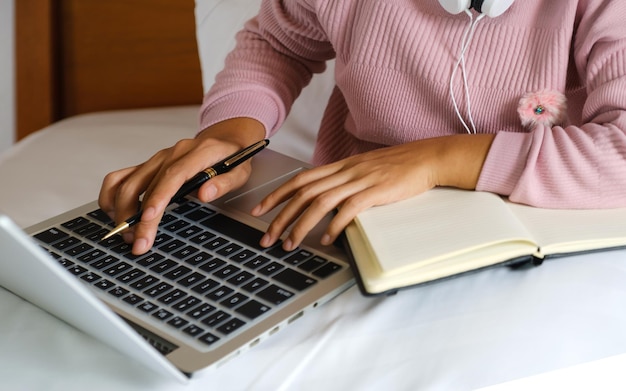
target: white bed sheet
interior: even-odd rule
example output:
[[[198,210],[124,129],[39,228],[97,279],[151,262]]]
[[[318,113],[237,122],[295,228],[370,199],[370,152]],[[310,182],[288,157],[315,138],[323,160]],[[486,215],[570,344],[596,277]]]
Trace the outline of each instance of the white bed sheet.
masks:
[[[156,374],[8,292],[0,290],[0,389],[15,390],[290,390],[445,390],[476,389],[626,353],[626,251],[614,251],[550,261],[535,269],[517,271],[501,268],[404,292],[387,298],[365,298],[354,288],[301,319],[268,340],[216,370],[207,371],[184,387]],[[157,150],[196,133],[196,106],[89,114],[62,121],[23,140],[0,157],[0,210],[25,227],[96,198],[104,173],[141,162]],[[571,374],[551,379],[550,385],[571,383]],[[626,385],[624,378],[612,373],[611,385]],[[515,389],[514,384],[542,384],[536,383],[509,383],[499,389]]]

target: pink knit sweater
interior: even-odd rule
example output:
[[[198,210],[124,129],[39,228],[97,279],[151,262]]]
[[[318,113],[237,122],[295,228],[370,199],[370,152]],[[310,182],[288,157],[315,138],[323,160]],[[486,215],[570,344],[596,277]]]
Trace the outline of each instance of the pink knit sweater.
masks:
[[[480,176],[477,189],[507,195],[514,201],[543,207],[570,208],[605,208],[626,206],[626,1],[594,0],[517,0],[507,12],[498,18],[483,18],[477,26],[472,43],[465,56],[472,115],[479,133],[497,133]],[[215,86],[206,94],[201,114],[201,128],[229,118],[245,116],[257,119],[265,125],[269,137],[281,126],[293,102],[314,73],[322,72],[328,59],[335,58],[336,85],[320,127],[314,158],[315,164],[322,164],[385,145],[393,145],[418,139],[466,132],[454,111],[449,91],[449,80],[468,21],[467,14],[450,15],[434,0],[265,0],[257,18],[251,20],[237,37],[237,46],[227,59],[225,70],[218,75]],[[561,91],[567,98],[567,118],[561,126],[538,125],[531,129],[524,128],[517,112],[518,102],[524,94],[546,89]],[[468,115],[461,82],[458,78],[454,86],[462,115]]]

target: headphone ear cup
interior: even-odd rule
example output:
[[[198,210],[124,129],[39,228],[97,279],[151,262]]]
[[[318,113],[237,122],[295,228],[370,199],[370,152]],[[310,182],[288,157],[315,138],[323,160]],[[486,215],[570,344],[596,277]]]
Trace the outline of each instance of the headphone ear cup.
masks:
[[[480,12],[484,14],[489,17],[493,18],[499,16],[505,12],[512,4],[514,0],[484,0],[482,4]]]
[[[440,5],[448,12],[452,14],[458,14],[470,8],[471,4],[471,0],[439,0]]]

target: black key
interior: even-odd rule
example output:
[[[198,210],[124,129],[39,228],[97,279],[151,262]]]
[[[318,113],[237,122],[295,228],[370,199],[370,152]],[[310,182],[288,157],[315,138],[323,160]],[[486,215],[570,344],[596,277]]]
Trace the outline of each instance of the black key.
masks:
[[[277,305],[293,297],[293,293],[289,291],[272,284],[268,287],[257,293],[257,296],[273,304]]]
[[[216,309],[217,308],[207,303],[203,303],[202,305],[188,312],[187,315],[191,317],[191,318],[198,319],[210,313]]]
[[[87,272],[87,273],[80,277],[80,278],[89,283],[93,283],[101,278],[98,274],[91,272]]]
[[[85,237],[101,229],[101,226],[95,223],[89,223],[89,224],[77,228],[73,230],[76,234]]]
[[[154,311],[159,308],[158,306],[153,303],[149,301],[144,301],[136,308],[138,308],[144,312],[147,313]]]
[[[165,252],[170,253],[175,251],[185,246],[185,243],[180,240],[176,239],[174,239],[158,247],[161,250]]]
[[[214,258],[205,263],[200,266],[200,270],[201,269],[207,272],[211,272],[224,265],[226,262],[220,259],[216,258]]]
[[[201,222],[201,224],[256,249],[261,250],[265,249],[259,245],[261,237],[265,234],[263,232],[240,222],[221,214],[216,214],[216,215],[206,220]]]
[[[156,265],[151,267],[150,269],[158,273],[163,273],[172,268],[178,264],[175,260],[166,259],[160,263]]]
[[[165,274],[164,277],[172,281],[174,281],[186,275],[191,272],[191,269],[185,266],[181,265],[170,271]]]
[[[142,266],[149,267],[164,259],[165,258],[163,255],[155,253],[149,252],[144,257],[137,261],[138,264]]]
[[[257,317],[262,315],[267,312],[272,308],[255,300],[251,300],[238,307],[235,311],[241,314],[250,319],[253,319]]]
[[[202,252],[195,254],[184,261],[192,266],[196,266],[212,258],[212,256],[205,252]]]
[[[217,281],[210,279],[207,280],[202,282],[196,285],[192,288],[193,291],[200,294],[204,294],[215,288],[220,285]]]
[[[110,281],[105,279],[101,279],[94,284],[95,287],[97,287],[102,290],[106,290],[116,285],[114,283]]]
[[[221,304],[227,308],[233,308],[243,303],[248,300],[248,297],[240,293],[236,293],[224,300],[219,304]]]
[[[180,260],[184,259],[199,251],[200,250],[192,246],[185,246],[172,254],[172,256]]]
[[[100,270],[110,266],[118,262],[120,260],[119,259],[110,255],[108,255],[104,257],[97,260],[90,265],[94,267]]]
[[[313,278],[309,277],[303,274],[288,268],[273,276],[273,279],[285,285],[295,289],[301,291],[311,286],[318,281]]]
[[[321,278],[325,278],[331,275],[341,269],[341,266],[333,262],[329,262],[324,265],[313,272],[314,275],[319,277]]]
[[[218,331],[222,333],[227,335],[235,331],[245,325],[245,322],[237,318],[232,318],[222,325],[217,328]]]
[[[145,300],[142,297],[135,294],[131,293],[122,300],[132,305],[136,305],[140,303]]]
[[[99,240],[98,243],[103,246],[108,248],[111,247],[124,243],[123,238],[119,235],[115,235],[113,236],[108,238],[104,240]]]
[[[234,243],[230,243],[225,246],[221,248],[217,251],[216,250],[217,254],[227,257],[237,253],[237,252],[243,248],[242,246]]]
[[[204,230],[199,227],[195,226],[190,226],[185,229],[178,232],[177,234],[182,237],[185,238],[189,238],[203,231]]]
[[[241,269],[233,265],[226,265],[226,266],[220,269],[212,274],[221,279],[225,279],[240,271]]]
[[[240,263],[253,259],[257,253],[253,251],[246,249],[243,250],[231,256],[230,259],[236,262]]]
[[[185,292],[179,289],[174,289],[174,290],[167,293],[160,297],[159,297],[158,301],[164,304],[170,305],[186,297],[187,295]]]
[[[65,253],[66,254],[72,257],[75,257],[81,254],[94,249],[91,245],[85,243],[81,243],[81,244],[72,247],[66,250]]]
[[[175,232],[184,228],[185,228],[190,225],[190,223],[186,221],[182,220],[177,220],[172,223],[164,227],[164,230],[171,232]]]
[[[68,237],[65,239],[61,240],[61,241],[54,244],[53,247],[54,247],[59,250],[64,251],[71,248],[72,247],[81,243],[79,239],[72,237]]]
[[[138,290],[143,290],[154,284],[158,282],[160,282],[160,280],[154,276],[150,275],[148,275],[138,280],[129,285]]]
[[[270,259],[270,258],[263,256],[260,256],[260,255],[245,263],[244,265],[249,268],[254,270],[264,265],[271,260]]]
[[[259,269],[259,273],[260,273],[266,276],[269,276],[284,268],[284,266],[276,262],[271,262],[271,263]]]
[[[178,316],[175,316],[175,317],[168,321],[167,324],[171,326],[176,328],[180,328],[188,324],[189,322],[186,320]]]
[[[86,272],[87,270],[87,269],[79,265],[74,265],[70,267],[67,270],[74,275],[78,276]]]
[[[69,260],[65,258],[57,258],[57,260],[63,267],[68,268],[74,265],[74,262],[72,262]]]
[[[201,302],[202,301],[198,298],[193,296],[189,296],[175,304],[172,308],[180,312],[183,312],[189,310]]]
[[[286,258],[284,261],[292,265],[297,265],[302,262],[312,257],[313,255],[310,251],[304,250],[300,250]]]
[[[229,243],[230,243],[227,239],[218,236],[203,244],[203,247],[214,251],[223,246]]]
[[[198,235],[191,238],[190,241],[197,244],[201,244],[216,236],[215,234],[208,232],[204,231]]]
[[[225,286],[221,286],[216,289],[210,292],[206,295],[204,296],[206,297],[217,302],[218,301],[229,295],[235,291],[231,288]]]
[[[61,224],[64,227],[70,230],[73,230],[79,227],[87,224],[90,222],[87,218],[80,216]]]
[[[130,253],[132,249],[132,244],[126,243],[124,242],[112,247],[111,246],[111,251],[115,252],[118,254],[122,255]]]
[[[156,247],[157,247],[163,244],[172,239],[172,236],[169,235],[164,233],[158,234],[155,238],[153,245]]]
[[[163,321],[173,316],[173,313],[168,311],[164,309],[160,309],[155,312],[154,312],[152,316],[159,319]]]
[[[213,314],[200,321],[204,324],[208,326],[213,327],[224,321],[229,318],[230,318],[230,315],[229,315],[223,311],[219,311]]]
[[[175,216],[173,216],[170,214],[167,213],[163,215],[160,222],[159,221],[159,226],[164,226],[176,220],[177,220]]]
[[[69,236],[68,234],[58,229],[54,228],[51,228],[35,235],[34,237],[44,243],[49,244],[53,243]]]
[[[205,276],[197,272],[193,272],[193,273],[183,278],[178,281],[179,284],[185,287],[189,287],[193,285],[198,283],[206,278]]]
[[[216,342],[219,341],[220,338],[210,333],[208,333],[198,338],[198,340],[208,345],[211,345]]]
[[[236,286],[238,286],[248,281],[255,276],[253,274],[246,271],[242,271],[242,272],[234,276],[227,280],[230,283]]]
[[[270,283],[269,282],[260,278],[256,278],[256,279],[244,285],[242,288],[243,289],[250,293],[254,292],[263,287]]]
[[[283,258],[290,254],[301,249],[297,248],[296,249],[291,251],[287,251],[282,248],[282,241],[279,241],[278,243],[274,245],[271,249],[267,251],[267,253],[277,258]]]
[[[97,242],[99,243],[104,236],[109,232],[109,229],[101,229],[97,231],[86,236],[85,239],[89,240],[93,242]]]
[[[113,222],[105,212],[100,209],[98,209],[88,213],[89,216],[99,221],[104,224],[112,224]]]
[[[305,271],[310,272],[316,269],[321,266],[327,262],[324,258],[317,256],[316,256],[299,265],[297,267]]]
[[[86,254],[81,255],[78,259],[80,261],[85,263],[89,263],[105,255],[106,254],[105,252],[101,250],[96,249]]]
[[[214,215],[216,212],[205,207],[198,209],[185,215],[185,217],[194,221],[200,221],[205,219],[210,216]]]
[[[204,332],[204,329],[203,329],[196,325],[192,324],[183,329],[184,330],[182,331],[191,336],[196,336]]]
[[[107,292],[110,294],[115,297],[121,297],[130,292],[122,287],[116,286]]]
[[[164,293],[172,288],[172,285],[169,284],[164,282],[161,282],[155,286],[143,292],[147,295],[151,297],[155,297],[160,295],[160,294]]]
[[[105,274],[112,277],[129,270],[133,268],[132,267],[131,265],[125,262],[120,262],[108,268],[103,271],[104,273]]]
[[[134,268],[129,271],[123,274],[116,279],[121,282],[122,282],[127,284],[136,279],[145,275],[145,274],[146,273],[139,269]]]
[[[173,213],[182,215],[200,206],[201,205],[193,201],[188,201],[186,200],[182,202],[181,201],[180,205],[171,211]]]

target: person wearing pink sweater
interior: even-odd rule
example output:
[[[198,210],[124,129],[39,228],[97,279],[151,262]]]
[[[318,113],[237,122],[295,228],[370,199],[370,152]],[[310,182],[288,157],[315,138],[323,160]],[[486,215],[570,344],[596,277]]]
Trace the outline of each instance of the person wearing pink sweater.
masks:
[[[142,221],[125,235],[137,254],[147,251],[153,242],[158,222],[170,198],[186,180],[232,152],[277,132],[296,98],[315,73],[324,72],[326,60],[335,59],[335,86],[320,126],[314,156],[317,167],[299,175],[270,194],[251,213],[262,215],[287,200],[260,243],[270,247],[295,222],[282,247],[293,250],[325,214],[339,207],[322,240],[330,245],[357,213],[369,207],[401,200],[441,185],[497,193],[519,203],[551,208],[612,208],[626,205],[626,2],[603,0],[556,1],[552,0],[357,0],[264,0],[258,15],[246,24],[215,83],[205,96],[200,115],[201,130],[195,139],[184,140],[156,154],[142,165],[113,172],[105,178],[99,199],[101,207],[119,222],[135,213],[139,195],[145,191]],[[243,184],[250,175],[249,163],[204,184],[198,191],[199,200],[208,202]]]

